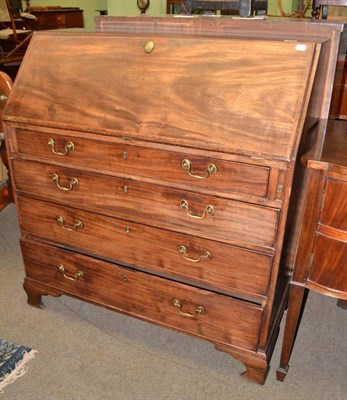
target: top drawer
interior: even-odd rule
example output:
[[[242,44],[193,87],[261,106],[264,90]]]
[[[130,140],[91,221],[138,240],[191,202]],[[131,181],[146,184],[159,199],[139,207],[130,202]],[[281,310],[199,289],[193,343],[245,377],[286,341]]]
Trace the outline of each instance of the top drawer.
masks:
[[[128,31],[127,36],[95,33],[39,33],[34,35],[4,113],[4,120],[38,124],[43,126],[102,133],[120,137],[127,136],[142,140],[245,155],[251,155],[290,160],[302,123],[303,113],[315,69],[315,55],[320,46],[313,43],[276,40],[260,40],[207,37],[183,37],[181,32],[171,36],[136,34],[136,26]],[[49,51],[49,57],[41,56]]]
[[[82,137],[70,136],[64,133],[60,135],[21,129],[16,129],[16,139],[19,153],[27,157],[44,159],[50,162],[86,169],[92,169],[124,177],[141,177],[160,182],[166,181],[178,187],[188,186],[195,189],[201,189],[215,193],[216,191],[222,194],[238,193],[265,198],[267,197],[270,168],[256,165],[228,161],[194,155],[187,152],[176,152],[129,145],[89,139]]]

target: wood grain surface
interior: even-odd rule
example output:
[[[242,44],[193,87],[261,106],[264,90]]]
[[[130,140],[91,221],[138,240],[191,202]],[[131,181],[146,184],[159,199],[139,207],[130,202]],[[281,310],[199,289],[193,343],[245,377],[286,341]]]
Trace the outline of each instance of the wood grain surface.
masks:
[[[254,154],[272,158],[290,159],[293,145],[299,133],[302,106],[307,92],[316,45],[308,42],[301,43],[277,41],[249,40],[178,37],[127,37],[118,35],[37,33],[34,38],[27,61],[18,75],[15,92],[5,114],[8,120],[32,121],[49,126],[72,127],[135,137],[150,141],[162,142],[242,154]],[[149,55],[143,50],[149,40],[154,40],[154,49]],[[50,57],[41,50],[50,47]]]

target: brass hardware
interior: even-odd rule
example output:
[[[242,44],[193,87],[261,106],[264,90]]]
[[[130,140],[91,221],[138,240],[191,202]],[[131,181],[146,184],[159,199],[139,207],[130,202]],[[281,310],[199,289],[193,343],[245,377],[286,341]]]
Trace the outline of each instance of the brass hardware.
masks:
[[[64,229],[70,231],[78,231],[76,230],[81,229],[85,226],[84,225],[81,221],[76,219],[73,228],[66,227],[64,224],[64,219],[62,216],[58,215],[56,218],[57,223]]]
[[[180,245],[178,249],[179,253],[182,254],[183,258],[188,261],[195,263],[197,263],[201,261],[202,260],[210,260],[212,257],[211,253],[209,251],[205,251],[200,257],[195,259],[193,258],[188,257],[186,253],[187,253],[187,250],[185,246],[181,245]]]
[[[130,227],[126,226],[125,231],[128,235],[130,232]]]
[[[173,305],[178,308],[179,312],[181,315],[186,317],[193,318],[201,314],[205,313],[205,308],[202,306],[197,306],[196,311],[195,309],[195,314],[192,314],[188,312],[183,312],[182,309],[181,301],[176,298],[174,298],[173,301]]]
[[[127,159],[127,154],[124,150],[122,153],[122,159],[125,160]]]
[[[122,277],[123,282],[126,282],[127,281],[127,277],[128,276],[124,275]]]
[[[48,146],[51,147],[51,151],[56,155],[60,155],[63,156],[68,155],[70,151],[74,150],[74,143],[70,141],[66,144],[64,148],[65,150],[64,152],[60,152],[55,150],[55,142],[51,137],[48,141]]]
[[[192,214],[190,210],[189,209],[189,205],[187,200],[183,199],[182,199],[180,203],[180,206],[181,208],[186,210],[188,216],[192,218],[199,219],[203,219],[207,216],[205,215],[210,215],[210,216],[214,214],[214,207],[211,205],[207,205],[204,210],[202,215],[200,216]]]
[[[84,274],[81,270],[77,271],[75,275],[68,275],[65,268],[61,263],[58,267],[58,271],[62,273],[64,277],[65,278],[72,281],[76,281],[84,278]]]
[[[152,52],[155,46],[154,42],[150,40],[150,41],[147,42],[144,48],[144,51],[148,54]]]
[[[206,169],[206,173],[204,176],[196,175],[192,174],[190,171],[191,167],[191,163],[189,160],[185,159],[183,159],[181,164],[182,168],[186,171],[188,172],[189,176],[190,176],[197,179],[204,179],[208,178],[211,174],[216,174],[217,172],[217,167],[213,164],[209,164],[207,168]]]
[[[123,186],[123,191],[124,193],[128,193],[128,186],[126,185]]]
[[[60,185],[59,178],[58,174],[54,173],[53,172],[51,179],[52,177],[52,181],[56,183],[56,186],[60,189],[64,191],[70,191],[78,186],[78,179],[76,178],[71,178],[69,185],[69,187],[64,187]]]
[[[277,192],[282,192],[283,190],[283,185],[281,184],[280,183],[277,187]]]

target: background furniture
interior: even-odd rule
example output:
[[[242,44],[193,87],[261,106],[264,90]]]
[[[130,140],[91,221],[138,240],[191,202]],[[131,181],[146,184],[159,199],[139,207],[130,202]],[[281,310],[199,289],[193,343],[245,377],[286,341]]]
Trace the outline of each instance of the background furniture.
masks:
[[[294,225],[288,218],[289,200],[304,193],[307,187],[293,176],[298,153],[308,149],[316,128],[328,115],[336,63],[345,26],[273,19],[255,22],[248,19],[139,17],[99,17],[98,23],[104,34],[44,32],[36,34],[5,110],[6,138],[11,158],[10,168],[15,184],[17,206],[22,230],[22,247],[26,271],[25,286],[29,304],[40,307],[42,295],[69,295],[209,341],[246,365],[244,377],[264,384],[286,302],[290,267],[297,246]],[[295,215],[301,208],[300,200],[294,205]],[[108,80],[100,72],[108,70]],[[50,58],[43,49],[50,49]]]
[[[277,378],[283,381],[289,368],[289,361],[292,350],[302,308],[305,289],[308,289],[343,300],[347,300],[347,121],[330,120],[328,125],[325,144],[321,156],[315,154],[314,150],[303,157],[302,161],[310,171],[307,196],[302,229],[300,235],[298,254],[296,259],[293,277],[291,282],[287,316],[280,365],[277,371]]]
[[[8,0],[0,0],[0,25],[4,28],[0,30],[0,62],[1,64],[10,62],[21,61],[25,52],[25,50],[31,38],[32,34],[31,30],[22,25],[23,29],[18,29],[13,14],[11,7]]]
[[[331,118],[338,118],[346,120],[347,118],[347,52],[343,58],[342,56],[338,62],[343,67],[340,67],[340,72],[336,76],[335,87],[332,104],[331,113]],[[328,18],[329,7],[334,6],[338,6],[345,9],[347,14],[347,0],[314,0],[313,4],[312,13],[313,18],[320,18],[324,19]],[[347,18],[345,16],[345,21]]]
[[[176,9],[178,8],[180,11],[181,9],[182,0],[167,0],[167,6],[166,13],[169,14],[174,14]]]
[[[233,0],[229,1],[219,0],[182,0],[182,9],[184,13],[190,14],[196,11],[213,11],[217,10],[224,11],[238,11],[240,16],[244,17],[248,17],[252,16],[255,11],[260,10],[267,10],[267,0]]]
[[[347,6],[347,0],[313,0],[312,9],[312,15],[315,19],[320,17],[323,19],[327,19],[328,16],[329,6]]]
[[[37,21],[35,29],[38,30],[61,29],[72,28],[84,28],[83,17],[83,10],[78,9],[74,8],[63,8],[55,10],[50,9],[46,10],[40,10],[31,8],[31,13],[37,17]]]
[[[9,175],[6,180],[4,175],[0,177],[3,179],[2,183],[0,178],[0,211],[9,203],[14,201],[14,196],[13,189]],[[6,102],[9,94],[12,88],[13,83],[10,77],[4,72],[0,71],[0,121],[2,117],[2,112]],[[1,128],[0,139],[0,154],[2,165],[8,169],[8,161],[7,154],[5,146],[4,135]],[[5,171],[3,171],[3,172],[5,176]],[[1,165],[1,169],[3,168]]]

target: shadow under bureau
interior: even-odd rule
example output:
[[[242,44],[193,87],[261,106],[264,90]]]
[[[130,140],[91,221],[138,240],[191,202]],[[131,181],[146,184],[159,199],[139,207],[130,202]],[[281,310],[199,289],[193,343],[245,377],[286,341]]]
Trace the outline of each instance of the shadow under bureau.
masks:
[[[261,22],[254,34],[245,33],[245,26],[231,19],[129,18],[110,19],[113,32],[86,33],[42,32],[35,34],[4,112],[4,122],[22,237],[21,244],[26,271],[25,286],[29,304],[40,307],[42,295],[68,295],[209,341],[245,364],[245,377],[264,384],[286,301],[291,257],[296,245],[291,230],[287,229],[289,204],[298,149],[309,146],[319,120],[327,117],[343,25],[330,25],[326,28]],[[308,38],[313,29],[314,39]]]

